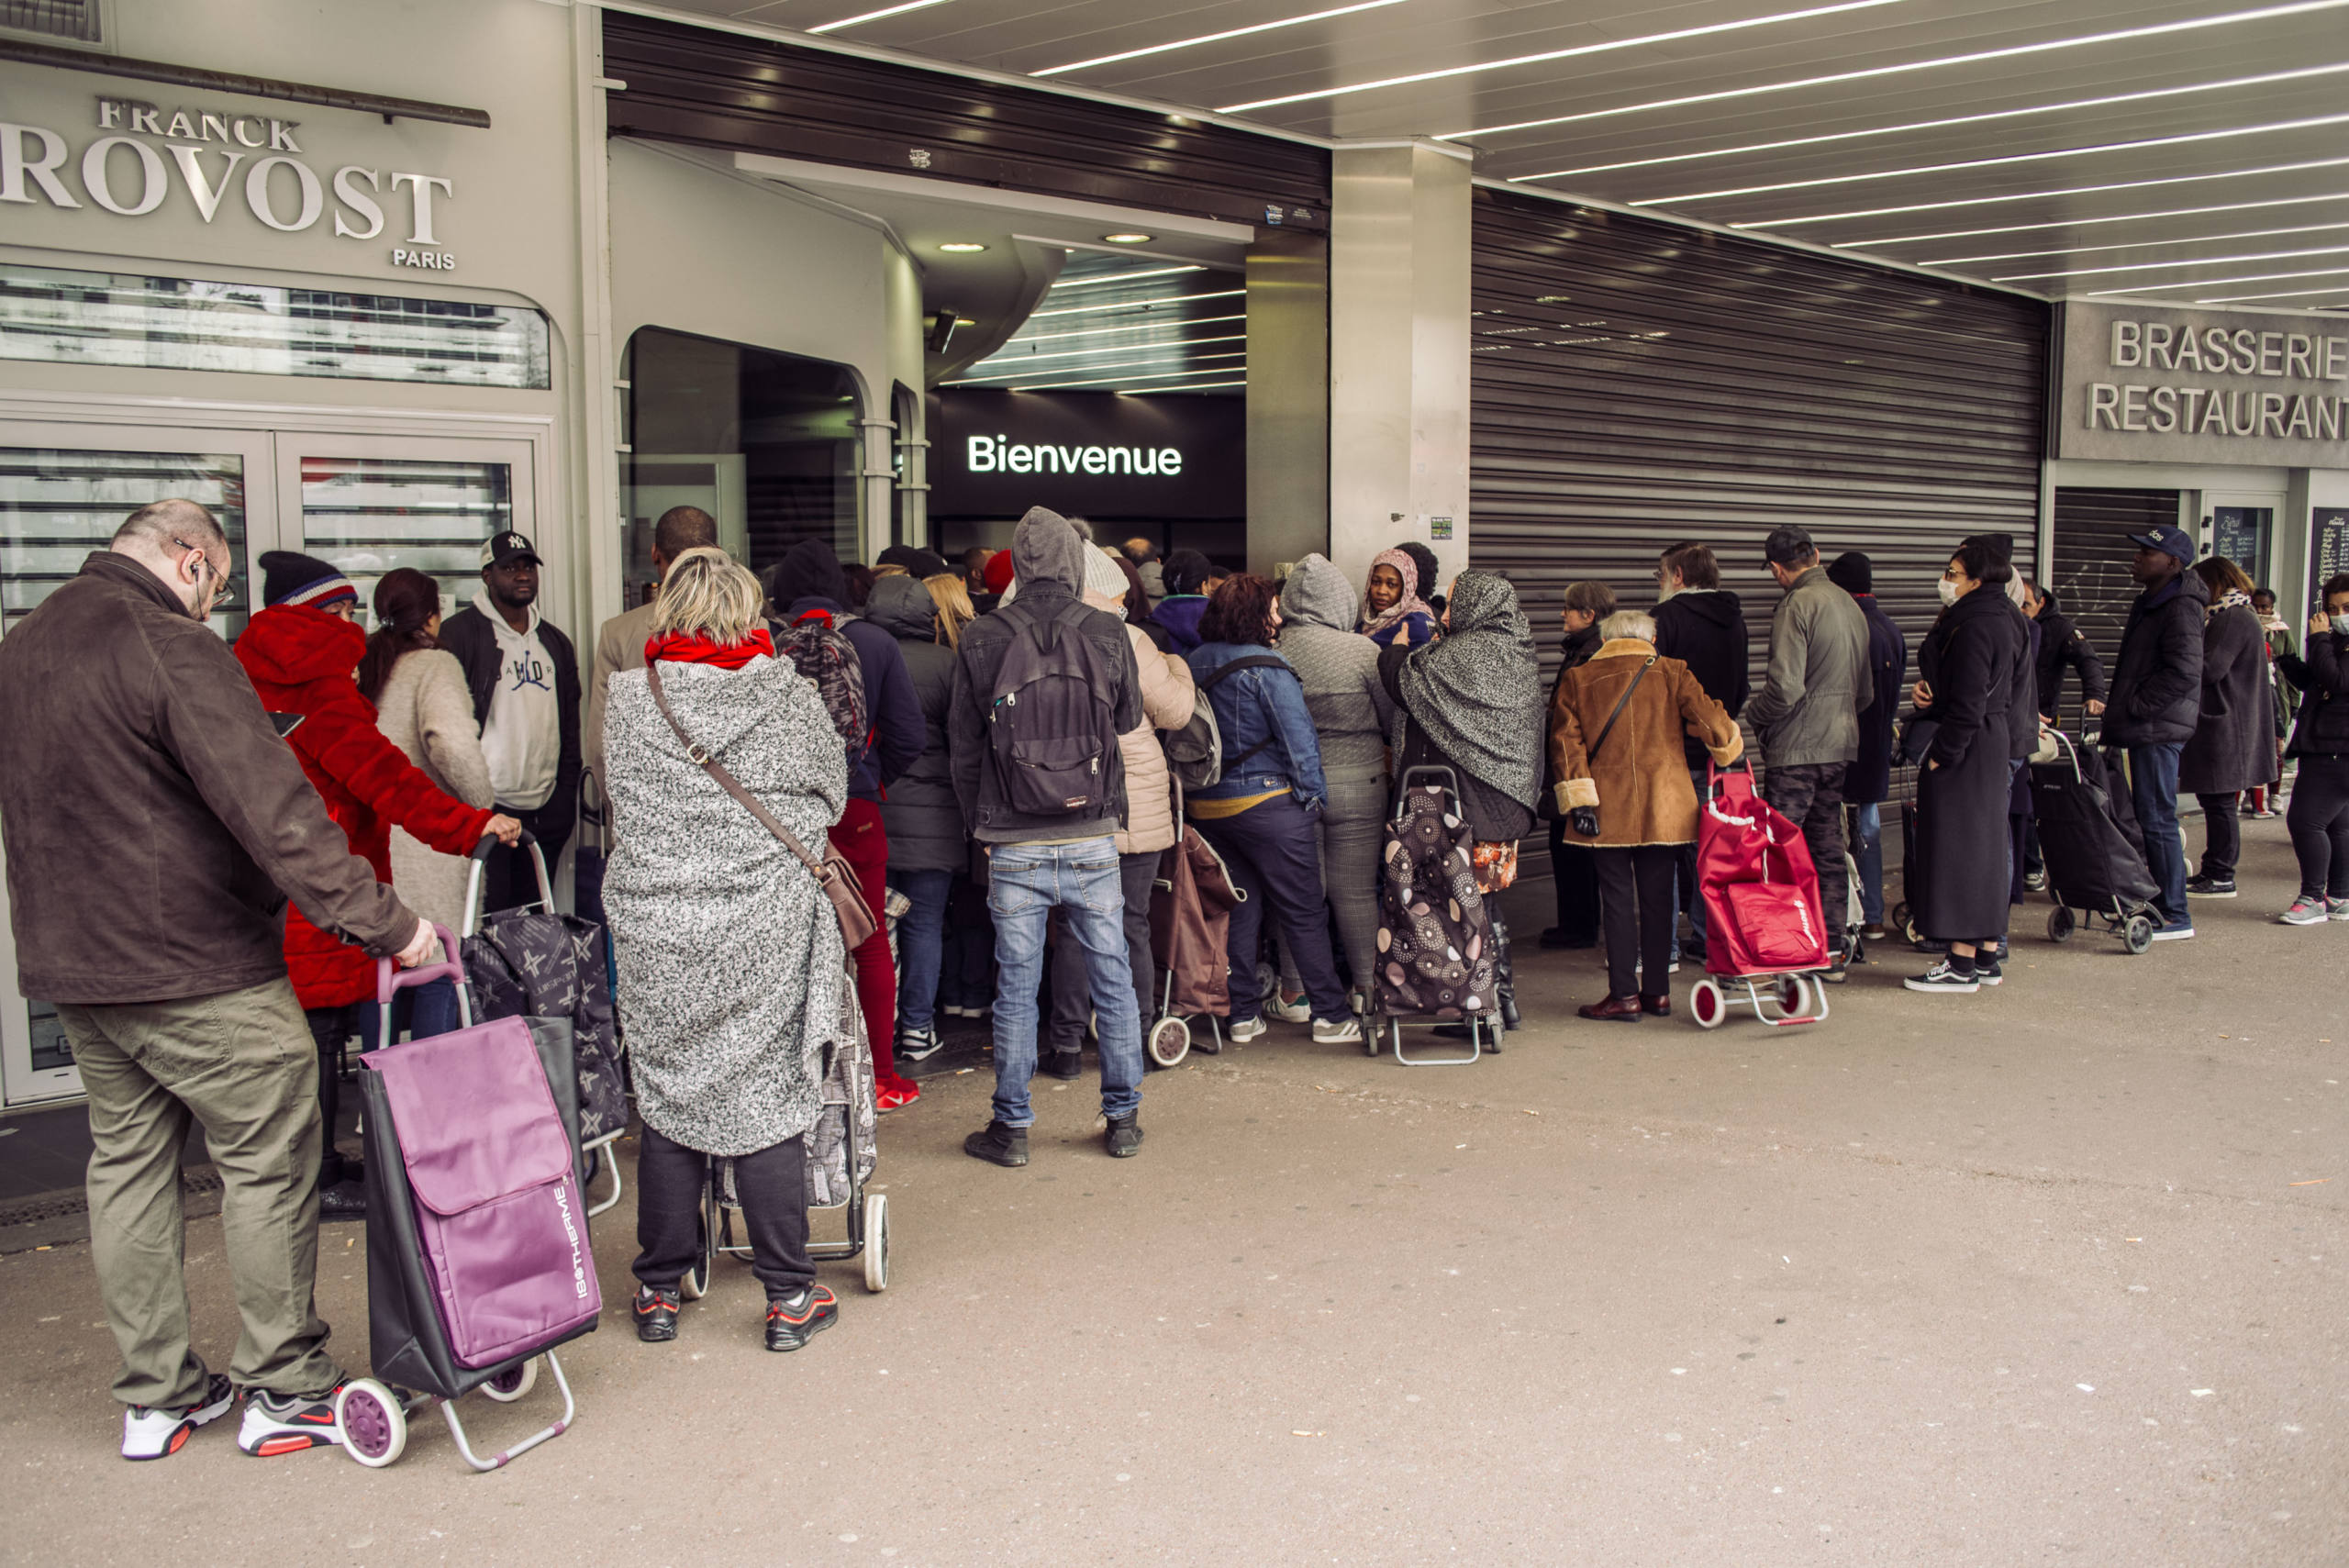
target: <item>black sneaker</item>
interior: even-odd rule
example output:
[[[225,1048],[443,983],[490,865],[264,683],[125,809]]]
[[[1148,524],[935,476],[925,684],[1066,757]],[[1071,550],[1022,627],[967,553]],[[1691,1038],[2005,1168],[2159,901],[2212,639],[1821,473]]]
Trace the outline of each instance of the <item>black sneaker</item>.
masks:
[[[894,1054],[898,1061],[911,1062],[925,1061],[942,1049],[942,1041],[935,1029],[901,1029],[896,1035]]]
[[[1024,1167],[1030,1160],[1029,1133],[1025,1128],[1015,1129],[992,1120],[986,1128],[967,1136],[963,1146],[966,1154],[1008,1168]]]
[[[1977,973],[1960,973],[1949,962],[1943,961],[1935,964],[1923,975],[1906,978],[1903,983],[1907,989],[1921,992],[1943,992],[1956,994],[1975,994],[1978,988]]]
[[[2238,896],[2236,883],[2232,877],[2221,878],[2206,875],[2197,875],[2187,882],[2187,892],[2189,897],[2221,899],[2234,898]]]
[[[2047,884],[2047,876],[2043,869],[2026,871],[2024,884],[2028,891],[2036,892],[2045,891]]]
[[[1104,1140],[1108,1153],[1113,1157],[1127,1158],[1138,1153],[1143,1137],[1137,1113],[1121,1118],[1108,1118]]]
[[[675,1340],[682,1297],[677,1288],[662,1289],[640,1284],[633,1301],[633,1315],[638,1339],[646,1343],[664,1343]]]
[[[1977,953],[1975,965],[1975,977],[1980,985],[1996,986],[2001,984],[2003,977],[2000,955]]]
[[[127,1459],[139,1461],[159,1459],[177,1452],[196,1428],[206,1425],[226,1413],[234,1403],[235,1391],[226,1374],[211,1373],[202,1396],[193,1404],[177,1407],[130,1406],[125,1411],[122,1454]]]
[[[319,1193],[319,1221],[323,1223],[343,1221],[363,1221],[368,1215],[364,1187],[355,1181],[345,1180],[329,1184],[322,1184]]]
[[[765,1347],[772,1351],[792,1351],[803,1347],[814,1335],[831,1326],[838,1318],[838,1303],[830,1290],[820,1284],[809,1284],[791,1296],[769,1299],[765,1323]]]
[[[249,1390],[238,1442],[240,1450],[250,1456],[270,1457],[341,1442],[334,1404],[343,1384],[340,1382],[324,1390],[307,1394],[282,1395],[261,1389]]]
[[[1063,1081],[1074,1081],[1082,1076],[1082,1051],[1056,1051],[1048,1053],[1042,1061],[1041,1069],[1044,1074]]]

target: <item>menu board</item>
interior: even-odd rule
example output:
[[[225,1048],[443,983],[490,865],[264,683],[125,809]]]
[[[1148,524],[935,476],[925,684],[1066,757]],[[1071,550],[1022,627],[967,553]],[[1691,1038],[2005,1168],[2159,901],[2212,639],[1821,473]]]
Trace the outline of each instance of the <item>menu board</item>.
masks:
[[[2324,583],[2336,574],[2349,573],[2349,508],[2318,507],[2311,512],[2311,596],[2321,593]]]

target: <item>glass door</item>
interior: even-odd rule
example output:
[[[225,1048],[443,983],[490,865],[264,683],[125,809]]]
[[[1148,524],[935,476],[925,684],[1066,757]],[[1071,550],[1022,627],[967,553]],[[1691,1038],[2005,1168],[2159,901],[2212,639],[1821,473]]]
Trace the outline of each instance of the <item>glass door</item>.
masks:
[[[152,500],[177,496],[203,503],[219,519],[232,544],[233,582],[210,623],[223,637],[234,639],[250,612],[249,573],[251,561],[276,542],[270,438],[257,432],[0,421],[0,637],[5,637],[50,593],[75,575],[89,552],[105,549],[126,515]],[[76,1095],[82,1088],[52,1006],[18,996],[15,946],[6,936],[5,845],[0,845],[0,1102],[11,1106]]]
[[[440,584],[444,616],[467,604],[480,586],[481,547],[492,535],[514,528],[531,538],[547,566],[542,581],[557,581],[558,541],[538,537],[528,441],[451,439],[418,440],[387,437],[281,433],[276,439],[281,536],[295,547],[340,567],[358,586],[366,625],[372,628],[373,585],[388,572],[403,566],[423,571]]]

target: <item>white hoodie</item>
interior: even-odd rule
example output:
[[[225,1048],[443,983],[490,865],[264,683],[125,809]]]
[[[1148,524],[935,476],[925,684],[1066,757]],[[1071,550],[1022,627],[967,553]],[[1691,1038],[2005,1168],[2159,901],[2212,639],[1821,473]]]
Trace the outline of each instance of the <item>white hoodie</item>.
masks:
[[[498,675],[480,740],[499,806],[529,811],[544,805],[553,793],[561,759],[560,717],[551,661],[539,637],[540,613],[531,606],[527,630],[517,634],[484,589],[477,590],[471,603],[488,621],[496,636],[499,656]]]

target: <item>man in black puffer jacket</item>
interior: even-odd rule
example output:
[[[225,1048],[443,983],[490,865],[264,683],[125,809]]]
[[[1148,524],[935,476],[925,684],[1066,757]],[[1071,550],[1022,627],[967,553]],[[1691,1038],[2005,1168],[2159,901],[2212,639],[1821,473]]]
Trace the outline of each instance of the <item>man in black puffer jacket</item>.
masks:
[[[2144,839],[2148,868],[2160,892],[2156,940],[2188,939],[2195,935],[2188,912],[2186,863],[2176,809],[2179,756],[2199,723],[2208,590],[2197,574],[2187,570],[2198,553],[2194,540],[2180,528],[2166,526],[2126,537],[2137,547],[2130,572],[2143,590],[2132,607],[2111,678],[2103,732],[2105,745],[2127,750],[2132,806]]]

